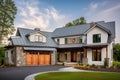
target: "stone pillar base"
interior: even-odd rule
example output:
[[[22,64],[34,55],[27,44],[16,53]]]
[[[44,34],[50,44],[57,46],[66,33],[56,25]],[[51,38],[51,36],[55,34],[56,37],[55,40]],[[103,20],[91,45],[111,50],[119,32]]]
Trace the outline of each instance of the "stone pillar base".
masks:
[[[83,64],[86,65],[88,64],[88,59],[89,58],[85,57],[83,59]]]

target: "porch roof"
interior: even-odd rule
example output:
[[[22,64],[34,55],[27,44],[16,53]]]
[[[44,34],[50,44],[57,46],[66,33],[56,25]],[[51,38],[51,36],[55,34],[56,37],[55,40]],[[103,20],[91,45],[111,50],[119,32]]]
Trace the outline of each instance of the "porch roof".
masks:
[[[59,48],[74,48],[81,47],[85,44],[63,44],[59,45]]]
[[[29,51],[33,50],[40,51],[55,51],[57,49],[53,48],[47,48],[35,47],[23,47],[24,50],[29,50]]]
[[[84,47],[88,47],[92,48],[97,47],[104,47],[108,45],[108,43],[96,43],[92,44],[88,44],[84,45]]]

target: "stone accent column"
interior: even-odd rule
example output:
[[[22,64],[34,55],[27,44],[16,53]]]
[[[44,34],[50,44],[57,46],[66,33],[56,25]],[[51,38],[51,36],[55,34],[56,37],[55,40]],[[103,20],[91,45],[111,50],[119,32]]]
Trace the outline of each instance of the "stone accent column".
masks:
[[[16,66],[25,66],[26,64],[26,53],[24,52],[22,47],[16,47]]]
[[[51,52],[51,65],[55,65],[57,62],[57,52],[55,51],[54,50],[52,54]]]
[[[87,49],[84,48],[84,55],[83,60],[83,64],[86,65],[88,64],[87,53]]]
[[[67,62],[71,62],[71,53],[69,52],[67,52]]]

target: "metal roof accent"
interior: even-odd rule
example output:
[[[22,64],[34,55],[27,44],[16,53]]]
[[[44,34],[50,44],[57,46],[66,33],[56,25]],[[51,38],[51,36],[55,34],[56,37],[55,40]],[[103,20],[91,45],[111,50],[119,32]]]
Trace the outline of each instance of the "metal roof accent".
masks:
[[[59,45],[59,48],[74,48],[81,47],[85,44],[63,44]]]
[[[23,47],[24,50],[30,50],[43,51],[56,51],[56,49],[54,48],[46,48],[34,47]]]
[[[99,46],[100,47],[101,46],[105,46],[109,44],[107,43],[96,43],[92,44],[87,44],[82,47],[92,47],[90,46],[94,47]]]

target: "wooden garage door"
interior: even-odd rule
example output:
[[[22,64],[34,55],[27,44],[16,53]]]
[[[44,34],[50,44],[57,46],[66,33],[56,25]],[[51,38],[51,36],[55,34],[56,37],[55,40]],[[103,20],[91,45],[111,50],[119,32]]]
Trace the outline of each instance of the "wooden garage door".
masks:
[[[48,53],[37,54],[33,54],[27,53],[26,57],[26,61],[27,65],[49,65],[50,63],[50,54]]]
[[[31,63],[32,59],[32,55],[30,54],[26,54],[26,61],[27,65],[31,65],[32,61]]]

